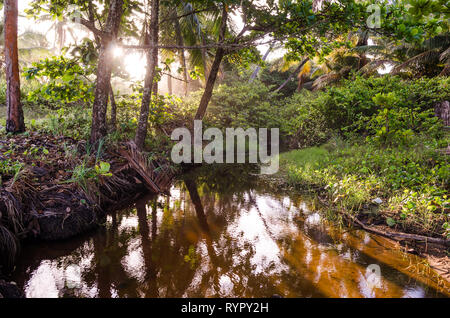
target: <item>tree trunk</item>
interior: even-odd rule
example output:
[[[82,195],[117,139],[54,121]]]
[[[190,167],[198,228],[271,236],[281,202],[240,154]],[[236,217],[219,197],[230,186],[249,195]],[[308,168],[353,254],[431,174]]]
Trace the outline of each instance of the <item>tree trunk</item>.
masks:
[[[225,56],[225,52],[223,48],[219,47],[216,52],[214,61],[211,68],[208,79],[206,83],[205,89],[200,102],[195,118],[197,120],[202,120],[206,112],[207,107],[211,98],[214,87],[220,67],[221,62],[224,56]]]
[[[159,24],[159,0],[152,0],[150,28],[150,42],[153,46],[153,48],[149,49],[147,53],[147,69],[145,77],[143,94],[139,120],[135,140],[136,145],[139,150],[143,150],[147,131],[149,111],[149,107],[151,100],[152,90],[156,72],[156,68],[158,61],[158,50],[157,46],[158,42]]]
[[[182,48],[180,49],[179,50],[179,58],[182,69],[184,84],[183,82],[184,92],[184,96],[187,96],[188,90],[188,79],[187,66],[184,49]],[[177,45],[181,47],[184,46],[184,43],[180,25],[178,19],[174,18],[174,25]],[[174,10],[174,14],[175,18],[177,16],[177,12],[175,11]]]
[[[202,35],[202,44],[203,46],[201,50],[204,73],[205,85],[206,87],[206,82],[209,76],[208,74],[207,63],[207,51],[205,45],[206,47],[206,40],[205,35],[202,31],[201,37]]]
[[[210,101],[219,70],[224,56],[225,56],[225,49],[219,46],[216,51],[215,57],[206,83],[205,89],[195,116],[195,120],[202,120],[206,112],[207,107]],[[222,14],[222,20],[220,32],[219,37],[219,42],[222,43],[224,42],[227,25],[228,12],[226,7],[227,6],[223,5]]]
[[[116,130],[117,112],[117,106],[115,101],[114,92],[112,88],[112,85],[110,84],[109,96],[111,108],[110,127],[111,131],[115,131]]]
[[[308,78],[309,77],[305,74],[303,74],[299,76],[298,79],[297,92],[300,92],[302,90],[304,85]]]
[[[442,101],[444,102],[440,102],[435,105],[435,115],[442,120],[444,126],[449,127],[450,125],[450,102],[448,101]]]
[[[302,67],[309,59],[310,58],[305,58],[299,65],[293,73],[289,76],[287,80],[280,85],[275,91],[276,92],[280,91],[296,74],[300,71]]]
[[[367,46],[368,44],[369,35],[368,31],[363,31],[361,35],[359,36],[358,40],[357,47],[363,46]],[[365,53],[361,53],[360,55],[359,53],[359,68],[357,69],[360,69],[365,66],[368,62],[368,59]]]
[[[256,78],[261,68],[262,67],[258,65],[252,74],[249,80],[249,83],[252,83]],[[266,52],[262,59],[263,63],[267,58],[272,49],[272,44]]]
[[[123,12],[123,0],[111,0],[110,7],[105,32],[107,35],[101,38],[101,43],[97,71],[97,80],[92,115],[93,116],[91,130],[90,143],[94,145],[98,143],[98,141],[106,136],[107,132],[107,123],[106,118],[108,98],[110,90],[110,85],[112,68],[113,54],[112,47],[116,38],[118,33]]]
[[[5,0],[4,5],[5,19],[5,23],[4,27],[5,31],[5,69],[7,86],[6,89],[6,106],[7,112],[6,127],[6,131],[16,133],[25,131],[25,127],[22,107],[20,101],[20,83],[18,57],[17,35],[18,23],[18,0]]]

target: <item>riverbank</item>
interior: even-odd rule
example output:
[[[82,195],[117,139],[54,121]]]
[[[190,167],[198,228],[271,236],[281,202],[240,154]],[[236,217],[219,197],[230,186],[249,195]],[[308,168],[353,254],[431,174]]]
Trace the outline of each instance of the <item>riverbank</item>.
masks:
[[[6,135],[0,141],[0,212],[0,251],[1,257],[0,272],[7,273],[13,269],[16,257],[20,249],[20,241],[27,239],[56,240],[66,239],[90,230],[103,223],[107,212],[123,206],[124,202],[136,199],[137,194],[147,191],[155,193],[164,192],[170,184],[173,173],[168,164],[159,160],[150,158],[147,154],[137,151],[133,143],[122,143],[115,146],[101,145],[95,152],[84,142],[67,137],[50,135],[32,131],[23,134],[13,135]]]
[[[450,219],[449,178],[450,167],[446,150],[440,150],[447,140],[437,141],[418,137],[406,146],[380,147],[362,141],[346,142],[336,139],[322,146],[287,152],[280,155],[280,171],[276,179],[285,186],[315,194],[328,218],[343,224],[350,224],[376,234],[385,236],[397,241],[402,248],[408,252],[426,256],[430,262],[446,279],[450,281],[450,230],[449,223]]]
[[[132,298],[137,297],[271,297],[275,294],[288,297],[449,297],[450,285],[440,278],[425,264],[423,258],[401,252],[387,239],[359,230],[350,230],[337,227],[319,215],[313,196],[303,195],[296,191],[285,191],[268,183],[258,175],[259,169],[252,169],[247,165],[217,165],[191,170],[174,182],[169,195],[142,197],[127,208],[109,214],[105,225],[96,230],[69,240],[50,242],[35,242],[25,245],[12,278],[28,297]],[[366,269],[371,264],[379,264],[382,275],[381,288],[373,288],[365,284]]]

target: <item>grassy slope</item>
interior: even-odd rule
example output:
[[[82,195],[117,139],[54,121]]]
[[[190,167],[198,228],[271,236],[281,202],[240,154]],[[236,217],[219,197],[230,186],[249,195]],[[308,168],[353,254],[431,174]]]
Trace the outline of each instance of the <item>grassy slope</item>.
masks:
[[[326,200],[332,209],[355,215],[374,213],[376,218],[402,231],[440,237],[450,236],[450,229],[448,225],[450,217],[450,203],[448,194],[450,167],[447,156],[437,150],[446,145],[448,140],[435,141],[424,138],[416,138],[407,146],[383,148],[362,142],[348,143],[336,140],[323,146],[291,151],[280,155],[281,174],[291,186],[308,190],[313,190],[326,195]]]

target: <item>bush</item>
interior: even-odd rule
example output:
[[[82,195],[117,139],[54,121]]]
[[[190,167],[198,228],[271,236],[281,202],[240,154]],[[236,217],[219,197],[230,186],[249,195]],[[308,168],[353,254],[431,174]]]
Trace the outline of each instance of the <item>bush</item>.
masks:
[[[399,77],[387,76],[365,78],[358,76],[351,80],[344,80],[338,87],[330,87],[327,91],[313,92],[305,90],[286,98],[274,92],[274,88],[257,81],[250,83],[243,81],[220,85],[215,89],[204,120],[204,125],[222,128],[231,127],[280,128],[281,140],[291,148],[301,148],[323,144],[334,135],[339,134],[348,137],[355,135],[369,136],[368,140],[380,144],[404,144],[409,142],[415,133],[426,133],[431,137],[441,137],[442,131],[439,121],[434,115],[435,104],[450,97],[449,78],[420,79],[407,81]],[[192,121],[202,95],[203,91],[198,91],[191,94],[189,99],[183,103],[181,107],[171,111],[179,118],[184,118],[184,122]]]
[[[205,125],[221,128],[232,127],[241,127],[245,129],[250,127],[259,128],[279,128],[282,120],[280,113],[284,102],[279,95],[272,93],[271,88],[266,86],[256,80],[252,83],[243,82],[233,85],[220,85],[215,89],[208,107],[204,120]],[[198,106],[203,92],[198,91],[191,94],[189,98],[183,105],[184,111],[189,113],[193,117]]]
[[[286,99],[282,108],[281,109],[282,120],[280,122],[280,132],[282,136],[287,136],[289,148],[301,148],[310,146],[319,145],[327,141],[331,136],[333,132],[327,126],[326,114],[322,113],[320,109],[321,97],[317,94],[306,91],[296,94],[291,97]]]
[[[335,129],[343,133],[357,133],[369,135],[376,133],[373,129],[373,122],[374,116],[378,116],[383,107],[373,96],[391,94],[391,104],[383,106],[392,108],[399,113],[404,126],[417,132],[431,127],[426,122],[432,117],[436,103],[447,99],[450,95],[449,78],[422,78],[408,81],[396,76],[386,75],[381,77],[371,77],[367,78],[359,77],[349,80],[345,80],[337,87],[332,87],[318,97],[321,101],[318,105],[326,118],[328,127]]]
[[[446,236],[450,234],[448,227],[450,219],[448,190],[450,178],[450,165],[445,154],[435,151],[439,144],[425,136],[413,138],[407,146],[385,147],[381,148],[373,144],[368,144],[363,141],[351,144],[341,143],[337,146],[329,145],[293,151],[281,154],[280,161],[280,166],[286,175],[289,184],[302,188],[325,189],[332,206],[342,212],[349,213],[358,213],[364,210],[368,211],[374,199],[381,198],[380,212],[394,224],[418,233]]]

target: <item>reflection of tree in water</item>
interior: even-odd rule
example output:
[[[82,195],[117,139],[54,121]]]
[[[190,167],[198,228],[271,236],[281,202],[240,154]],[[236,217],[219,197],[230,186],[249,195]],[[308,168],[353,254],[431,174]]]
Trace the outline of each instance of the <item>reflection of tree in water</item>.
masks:
[[[145,283],[137,288],[147,297],[214,296],[238,296],[267,297],[279,292],[276,287],[283,278],[283,273],[269,275],[264,271],[257,271],[253,259],[256,252],[255,246],[238,237],[227,228],[235,222],[243,210],[249,211],[254,203],[250,196],[252,192],[252,183],[248,176],[241,171],[233,174],[226,172],[220,182],[214,183],[203,175],[199,178],[188,176],[180,186],[181,197],[185,196],[185,190],[189,195],[190,200],[185,202],[185,211],[181,210],[176,202],[171,206],[167,198],[162,207],[157,207],[156,197],[149,202],[152,213],[151,221],[153,232],[151,237],[149,227],[145,199],[136,204],[145,270]],[[185,258],[190,248],[195,250],[196,262],[186,262]],[[161,220],[156,220],[156,209],[160,209]],[[268,264],[267,270],[273,271],[274,264]],[[156,237],[156,226],[160,231]]]
[[[84,274],[84,278],[88,284],[96,284],[98,291],[98,297],[107,298],[112,296],[112,290],[116,291],[118,297],[138,297],[136,290],[138,283],[135,278],[131,277],[123,267],[122,260],[128,253],[127,248],[131,239],[136,236],[136,229],[126,229],[119,231],[119,224],[123,218],[130,215],[133,212],[129,210],[121,215],[112,214],[112,223],[100,228],[98,233],[92,238],[94,255],[93,260],[93,270]]]
[[[341,255],[358,252],[346,244],[337,244],[334,235],[330,236],[323,226],[309,226],[299,214],[289,212],[292,205],[297,212],[301,202],[295,194],[287,195],[257,182],[255,177],[238,168],[229,168],[224,164],[224,171],[190,173],[176,185],[173,197],[144,197],[136,203],[135,207],[110,216],[111,220],[92,237],[66,253],[64,257],[54,255],[60,266],[80,263],[82,259],[92,259],[91,266],[83,267],[82,277],[84,285],[97,288],[98,297],[205,297],[241,296],[246,297],[269,297],[274,294],[309,297],[338,296],[337,289],[342,296],[360,296],[355,273],[361,273],[361,266],[343,260]],[[242,217],[251,214],[259,225],[255,239],[245,233],[256,224],[242,224]],[[361,263],[374,261],[362,253],[351,256]],[[274,249],[275,258],[264,260],[267,246]],[[255,240],[259,240],[265,246],[262,250]],[[292,225],[292,231],[282,227],[287,224]]]

